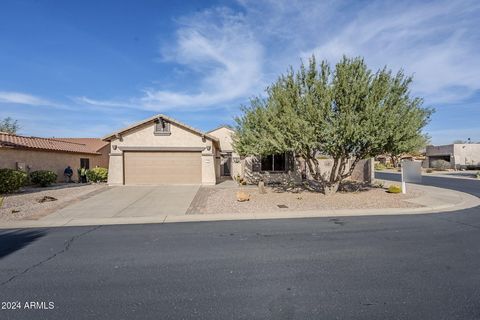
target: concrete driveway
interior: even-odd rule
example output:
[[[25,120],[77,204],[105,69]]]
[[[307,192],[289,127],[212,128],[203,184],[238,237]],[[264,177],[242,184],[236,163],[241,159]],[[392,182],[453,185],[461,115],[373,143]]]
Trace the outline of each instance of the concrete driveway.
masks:
[[[200,186],[196,185],[165,185],[161,186],[132,186],[112,187],[94,196],[69,206],[41,219],[42,221],[51,220],[57,220],[72,219],[76,220],[83,219],[121,218],[138,217],[160,218],[169,215],[184,215],[197,192]]]

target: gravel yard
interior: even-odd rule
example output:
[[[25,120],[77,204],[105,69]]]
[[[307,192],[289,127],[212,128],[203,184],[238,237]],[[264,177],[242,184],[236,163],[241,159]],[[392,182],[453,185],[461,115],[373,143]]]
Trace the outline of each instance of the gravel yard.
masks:
[[[48,188],[30,187],[25,188],[20,192],[4,196],[3,204],[0,209],[0,221],[7,221],[29,219],[37,219],[84,198],[97,193],[107,188],[106,184],[59,184]],[[46,196],[58,199],[55,201],[50,201],[40,202],[38,201]]]
[[[387,193],[385,189],[379,188],[369,188],[368,190],[355,192],[339,192],[331,196],[326,196],[320,193],[303,190],[298,193],[288,192],[284,192],[268,187],[266,188],[267,194],[260,194],[257,188],[230,188],[226,189],[211,187],[201,187],[186,214],[209,214],[242,213],[282,212],[282,210],[295,211],[340,209],[405,208],[419,207],[419,205],[407,202],[402,200],[415,198],[423,194],[421,191],[410,192],[407,194],[393,194]],[[250,200],[245,202],[237,202],[236,195],[236,191],[244,191],[250,195]]]

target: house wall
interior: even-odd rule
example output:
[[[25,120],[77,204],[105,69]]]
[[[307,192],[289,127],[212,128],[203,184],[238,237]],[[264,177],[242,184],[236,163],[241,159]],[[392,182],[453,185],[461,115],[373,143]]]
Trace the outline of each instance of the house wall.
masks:
[[[220,149],[223,152],[233,152],[232,139],[232,135],[234,132],[233,130],[226,127],[222,127],[208,133],[212,135],[219,139]]]
[[[298,157],[295,157],[293,169],[286,172],[257,172],[253,171],[253,162],[255,161],[255,157],[251,156],[242,160],[244,167],[242,176],[246,179],[248,183],[255,184],[259,182],[257,181],[263,180],[267,183],[288,183],[292,182],[297,183],[302,183],[302,172],[304,172],[307,179],[312,179],[311,175],[303,159]],[[371,183],[374,179],[374,162],[373,158],[359,161],[355,167],[350,178],[348,179],[353,180]],[[319,163],[320,171],[326,179],[329,175],[333,165],[333,160],[329,159],[318,159]],[[349,170],[350,163],[346,166],[345,170]]]
[[[233,178],[240,177],[244,177],[245,165],[245,160],[240,157],[237,153],[232,152],[231,170],[231,174]]]
[[[480,165],[480,144],[454,144],[454,164],[456,168],[460,165],[460,168],[468,166],[472,166],[479,167]]]
[[[124,172],[123,161],[123,153],[121,152],[111,152],[109,158],[109,165],[108,184],[111,185],[123,185],[123,176]]]
[[[438,156],[449,155],[453,155],[454,151],[454,146],[452,143],[451,145],[433,146],[427,146],[426,149],[426,156]]]
[[[426,161],[430,164],[432,160],[439,159],[445,156],[449,156],[450,160],[451,168],[459,169],[464,168],[468,166],[480,166],[480,144],[449,144],[451,145],[433,146],[427,146],[426,151],[426,155],[430,161]]]
[[[244,159],[239,156],[234,150],[233,145],[233,141],[232,136],[234,132],[233,130],[227,127],[222,127],[208,133],[219,139],[219,148],[221,152],[232,152],[231,170],[231,174],[232,178],[236,178],[237,176],[244,177]],[[220,165],[220,160],[218,163],[218,170],[220,170]],[[220,171],[219,172],[220,177]]]
[[[102,154],[98,156],[97,157],[97,164],[95,164],[99,167],[105,168],[109,168],[109,159],[110,145],[108,144],[102,148],[97,151]]]
[[[84,154],[60,152],[44,151],[39,151],[27,149],[20,149],[0,148],[0,168],[4,168],[17,169],[17,163],[23,163],[25,166],[25,171],[30,172],[38,170],[50,170],[56,173],[58,177],[58,182],[64,181],[63,171],[68,165],[74,170],[73,179],[74,181],[78,180],[77,170],[80,166],[80,158],[88,158],[90,163],[90,168],[94,168],[96,166],[108,167],[108,163],[105,163],[105,155],[100,155]]]
[[[299,183],[302,181],[302,164],[300,158],[295,158],[293,168],[285,172],[274,172],[258,171],[254,171],[253,167],[255,162],[259,161],[257,157],[253,156],[249,156],[242,159],[243,165],[243,174],[240,174],[248,183],[253,184],[257,184],[261,180],[268,184],[273,183],[292,183],[290,182]],[[242,166],[237,166],[240,168]]]
[[[221,158],[220,151],[217,147],[216,149],[215,154],[215,160],[214,158],[215,164],[214,163],[215,171],[215,176],[217,180],[220,178],[221,174],[220,165],[221,167]]]
[[[153,122],[134,129],[122,135],[121,139],[117,138],[111,141],[110,158],[110,171],[108,184],[117,185],[123,184],[123,154],[122,147],[169,147],[180,148],[182,147],[189,148],[193,147],[204,148],[202,152],[202,184],[216,184],[215,154],[217,150],[212,140],[207,138],[203,138],[198,134],[179,126],[174,123],[170,124],[171,135],[155,135]],[[210,150],[207,149],[209,146]]]

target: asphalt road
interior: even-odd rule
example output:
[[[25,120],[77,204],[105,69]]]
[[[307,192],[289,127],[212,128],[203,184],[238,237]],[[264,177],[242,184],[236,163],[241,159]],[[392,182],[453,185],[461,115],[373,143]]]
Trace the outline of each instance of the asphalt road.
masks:
[[[110,226],[15,230],[0,233],[0,296],[2,302],[17,301],[23,306],[21,310],[0,310],[0,319],[367,319],[480,319],[480,207],[457,212],[409,216],[359,217],[196,223],[182,223],[157,225]],[[38,302],[55,309],[43,310],[25,309],[25,302]],[[463,179],[441,182],[457,188],[464,188]]]

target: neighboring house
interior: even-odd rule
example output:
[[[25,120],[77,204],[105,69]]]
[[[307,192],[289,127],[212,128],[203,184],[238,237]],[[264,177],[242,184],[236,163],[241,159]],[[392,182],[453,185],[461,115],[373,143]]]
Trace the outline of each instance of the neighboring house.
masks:
[[[400,161],[403,160],[407,160],[421,162],[422,164],[424,163],[426,158],[424,154],[426,152],[424,152],[420,154],[404,154],[399,157],[399,160],[398,165],[400,165]],[[390,164],[391,166],[393,163],[391,156],[387,155],[380,155],[374,158],[376,159],[374,160],[382,164],[386,165]]]
[[[24,136],[0,132],[0,168],[8,168],[22,170],[28,172],[39,170],[50,170],[55,172],[58,176],[58,182],[64,179],[63,175],[64,169],[70,165],[74,172],[74,179],[78,179],[76,170],[81,167],[92,168],[97,166],[108,168],[108,160],[109,144],[101,139],[91,138],[45,138]]]
[[[222,126],[206,133],[191,127],[165,115],[159,114],[106,136],[104,140],[110,142],[109,185],[116,185],[192,184],[214,185],[224,177],[242,177],[252,184],[262,179],[268,182],[292,181],[299,182],[309,176],[302,159],[287,153],[260,157],[251,156],[247,157],[240,157],[234,150],[232,144],[234,131],[229,126]],[[365,165],[359,165],[359,169],[353,176],[358,177],[364,177]],[[328,170],[331,161],[327,159],[321,163]],[[367,176],[369,180],[373,170],[369,169]]]
[[[470,144],[454,144],[435,146],[427,146],[426,150],[427,162],[429,167],[434,167],[437,160],[442,160],[448,162],[451,169],[480,168],[480,143],[472,143]]]

